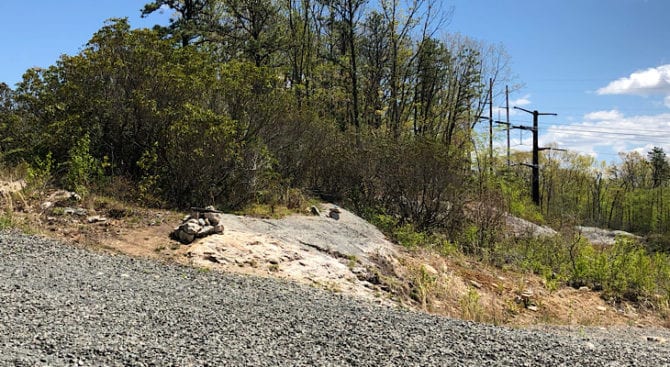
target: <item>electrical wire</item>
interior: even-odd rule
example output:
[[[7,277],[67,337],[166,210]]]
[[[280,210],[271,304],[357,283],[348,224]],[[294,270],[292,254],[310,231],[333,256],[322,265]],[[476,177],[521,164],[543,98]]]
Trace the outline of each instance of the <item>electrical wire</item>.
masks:
[[[581,129],[574,129],[558,127],[551,127],[547,129],[554,132],[564,132],[582,134],[587,135],[591,133],[626,136],[643,137],[651,137],[649,138],[659,137],[659,135],[649,135],[638,133],[628,133],[611,131],[607,131],[603,129],[599,130]],[[670,132],[658,130],[655,132],[662,133],[661,137],[670,137]],[[648,130],[649,131],[641,130],[637,130],[637,131],[654,133],[654,131]]]

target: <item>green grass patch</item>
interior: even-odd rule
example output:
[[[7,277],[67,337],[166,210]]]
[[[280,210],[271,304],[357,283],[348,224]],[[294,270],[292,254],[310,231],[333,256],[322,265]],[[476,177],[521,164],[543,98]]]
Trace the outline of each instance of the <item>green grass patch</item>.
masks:
[[[0,214],[0,230],[5,230],[12,229],[16,227],[16,224],[13,216],[11,212],[7,212],[5,211],[1,213]]]

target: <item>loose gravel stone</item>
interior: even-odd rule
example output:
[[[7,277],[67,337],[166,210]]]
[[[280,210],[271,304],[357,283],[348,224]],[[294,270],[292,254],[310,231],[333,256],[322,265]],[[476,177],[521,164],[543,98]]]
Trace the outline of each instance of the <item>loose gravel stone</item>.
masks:
[[[638,338],[628,339],[587,338],[535,330],[518,330],[466,322],[384,307],[279,280],[224,274],[180,266],[91,252],[45,239],[4,232],[0,237],[0,365],[27,366],[219,366],[576,366],[670,366],[670,349],[665,343],[650,343]]]

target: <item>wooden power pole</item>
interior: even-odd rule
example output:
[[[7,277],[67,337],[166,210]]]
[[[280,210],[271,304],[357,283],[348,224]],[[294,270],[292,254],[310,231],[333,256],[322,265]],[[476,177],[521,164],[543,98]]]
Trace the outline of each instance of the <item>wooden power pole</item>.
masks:
[[[507,127],[506,131],[507,135],[507,168],[509,169],[511,166],[511,156],[510,149],[511,151],[510,140],[510,131],[509,108],[509,89],[507,85],[506,85],[505,89],[506,101],[506,123]]]
[[[489,80],[489,163],[490,173],[493,169],[493,80],[491,77]]]
[[[505,91],[505,98],[506,102],[505,106],[506,114],[506,121],[493,121],[498,124],[506,125],[507,145],[507,153],[506,155],[507,159],[507,168],[509,169],[511,166],[511,154],[510,131],[512,127],[510,122],[509,115],[509,89],[506,84]]]

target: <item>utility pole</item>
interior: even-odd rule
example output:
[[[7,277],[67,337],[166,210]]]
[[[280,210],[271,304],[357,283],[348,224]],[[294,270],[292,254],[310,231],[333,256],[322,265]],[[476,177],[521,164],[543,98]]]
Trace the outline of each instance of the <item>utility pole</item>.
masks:
[[[508,171],[511,166],[510,152],[511,148],[510,143],[510,131],[511,129],[509,117],[509,90],[507,84],[505,88],[506,100],[506,119],[507,131],[506,129],[507,137],[507,165]]]
[[[493,87],[493,80],[491,77],[489,80],[489,169],[491,174],[493,170],[493,91],[492,93]]]
[[[507,143],[507,168],[509,169],[511,166],[511,154],[510,135],[510,131],[512,127],[509,118],[509,90],[507,85],[505,91],[506,99],[506,103],[505,107],[506,111],[506,121],[493,121],[498,124],[506,125]]]
[[[529,128],[526,126],[519,126],[514,128],[519,128],[532,131],[533,136],[532,165],[531,164],[532,172],[532,199],[535,204],[539,206],[540,204],[539,175],[539,136],[538,117],[546,115],[557,116],[557,113],[541,113],[536,110],[532,111],[520,107],[514,106],[514,108],[529,113],[533,115],[533,127]]]

